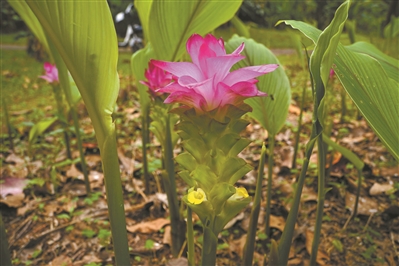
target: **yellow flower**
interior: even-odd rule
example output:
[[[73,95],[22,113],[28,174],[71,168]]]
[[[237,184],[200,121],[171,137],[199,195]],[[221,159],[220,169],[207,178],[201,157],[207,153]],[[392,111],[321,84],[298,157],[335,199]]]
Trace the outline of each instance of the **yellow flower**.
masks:
[[[205,193],[201,188],[197,188],[197,190],[195,190],[192,188],[191,190],[190,188],[188,195],[187,194],[187,199],[189,203],[197,205],[202,203],[203,201],[207,200],[206,197]]]
[[[238,187],[240,188],[236,188],[236,192],[237,196],[244,198],[250,197],[249,196],[249,195],[247,191],[244,187]]]
[[[249,197],[249,195],[247,191],[244,187],[239,187],[237,188],[236,189],[236,193],[232,195],[229,199],[230,200],[239,200]]]

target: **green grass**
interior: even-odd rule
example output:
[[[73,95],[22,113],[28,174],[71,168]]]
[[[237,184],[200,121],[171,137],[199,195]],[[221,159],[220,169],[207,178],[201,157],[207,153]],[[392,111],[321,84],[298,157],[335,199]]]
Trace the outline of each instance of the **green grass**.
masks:
[[[27,44],[27,37],[23,37],[16,39],[20,34],[21,33],[14,33],[10,34],[1,34],[0,37],[0,42],[1,44],[14,45],[19,45],[23,46]]]

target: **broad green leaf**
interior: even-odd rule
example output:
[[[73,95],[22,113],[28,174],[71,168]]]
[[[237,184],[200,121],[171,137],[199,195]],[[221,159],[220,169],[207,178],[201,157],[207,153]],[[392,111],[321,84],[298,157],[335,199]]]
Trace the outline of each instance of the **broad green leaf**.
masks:
[[[37,17],[48,36],[53,42],[68,68],[79,89],[85,103],[94,126],[99,143],[101,148],[107,133],[114,128],[111,116],[118,95],[119,85],[119,81],[117,71],[117,64],[118,52],[116,35],[111,14],[106,1],[97,2],[83,1],[40,1],[28,0],[27,2]],[[88,16],[88,14],[97,14],[94,16]]]
[[[345,47],[350,50],[354,52],[368,55],[374,58],[379,61],[379,62],[384,69],[386,73],[389,77],[393,79],[397,82],[399,82],[399,60],[396,59],[389,56],[385,54],[379,50],[373,45],[369,43],[365,42],[358,42],[351,45]]]
[[[399,17],[392,16],[391,19],[390,23],[384,28],[383,33],[385,38],[395,38],[399,33]]]
[[[399,137],[398,133],[399,123],[399,108],[398,104],[399,100],[399,83],[389,77],[382,66],[384,64],[379,57],[374,57],[360,53],[355,52],[350,49],[339,44],[336,51],[337,55],[334,59],[334,69],[343,86],[353,101],[380,139],[396,159],[399,160]],[[320,31],[312,26],[302,22],[294,21],[285,21],[285,23],[299,30],[306,36],[310,38],[313,42],[317,41]]]
[[[151,8],[153,1],[154,0],[136,0],[134,3],[139,15],[140,20],[143,30],[146,43],[148,43],[149,33],[148,34],[149,24],[149,17]]]
[[[75,81],[85,103],[94,127],[101,152],[111,227],[115,253],[116,265],[130,265],[130,260],[126,230],[126,226],[119,168],[116,144],[115,126],[111,116],[113,112],[119,88],[119,80],[117,72],[118,49],[116,35],[113,20],[108,5],[106,1],[61,1],[45,0],[41,1],[27,0],[28,4],[40,22],[48,38],[51,39]]]
[[[138,82],[146,79],[144,75],[145,71],[148,67],[148,63],[152,57],[154,59],[154,52],[152,48],[151,43],[148,43],[145,48],[138,51],[133,54],[131,58],[131,66],[136,85],[138,89],[140,98],[141,109],[144,116],[144,112],[148,112],[150,101],[150,96],[148,92],[148,87]]]
[[[56,117],[54,117],[48,120],[44,120],[37,123],[32,127],[29,133],[29,143],[30,145],[41,135],[59,118]]]
[[[330,146],[335,150],[339,152],[353,164],[357,169],[361,171],[362,170],[364,166],[364,162],[354,153],[348,149],[340,145],[332,140],[326,135],[323,132],[323,142],[324,142]]]
[[[203,35],[213,30],[222,24],[230,20],[237,11],[240,6],[242,1],[224,1],[212,0],[204,1],[200,0],[180,1],[166,0],[164,1],[153,1],[149,15],[149,41],[152,43],[157,59],[171,61],[176,61],[184,54],[187,40],[193,33]]]
[[[8,0],[8,2],[20,16],[32,32],[40,42],[45,48],[47,52],[49,52],[49,48],[48,46],[46,37],[42,27],[40,23],[37,18],[28,5],[25,1],[16,1]]]
[[[252,107],[253,111],[248,114],[258,121],[271,135],[275,135],[282,127],[286,119],[291,98],[290,85],[288,78],[281,66],[274,71],[258,78],[259,82],[257,84],[258,89],[269,94],[269,97],[257,97],[246,100],[246,103]],[[230,53],[236,49],[241,43],[245,42],[245,48],[242,54],[245,58],[236,64],[233,68],[234,69],[250,66],[266,64],[280,64],[278,60],[269,49],[251,39],[248,39],[235,35],[225,45],[227,53]]]
[[[310,69],[315,84],[316,94],[316,100],[318,105],[324,96],[325,88],[327,87],[329,76],[330,70],[332,66],[333,61],[341,33],[348,15],[349,6],[349,2],[347,1],[338,8],[332,21],[327,27],[320,35],[317,41],[313,52],[310,58]]]

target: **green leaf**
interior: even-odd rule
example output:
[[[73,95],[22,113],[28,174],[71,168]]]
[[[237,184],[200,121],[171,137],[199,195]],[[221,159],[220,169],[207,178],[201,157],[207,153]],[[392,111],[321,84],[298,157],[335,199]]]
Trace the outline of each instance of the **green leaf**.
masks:
[[[118,95],[119,83],[117,68],[118,51],[115,30],[111,14],[106,1],[97,2],[83,1],[41,1],[27,0],[28,4],[40,22],[48,37],[53,41],[55,46],[63,59],[78,87],[85,103],[94,127],[101,148],[108,131],[114,130],[111,116]],[[88,17],[89,13],[97,15]]]
[[[185,51],[187,39],[194,33],[203,35],[213,30],[231,19],[237,11],[243,1],[225,1],[211,0],[207,1],[197,0],[191,0],[189,1],[154,1],[149,12],[148,33],[149,40],[153,46],[157,59],[171,61],[179,60]]]
[[[275,135],[281,128],[283,126],[286,119],[291,98],[290,85],[288,78],[281,66],[274,71],[258,78],[259,82],[257,86],[259,90],[267,93],[273,97],[256,97],[246,100],[246,103],[252,107],[253,111],[248,114],[258,121],[271,135]],[[234,35],[226,44],[226,50],[229,54],[233,51],[243,42],[245,43],[245,48],[242,54],[246,57],[236,64],[233,68],[234,69],[250,66],[265,64],[280,64],[278,60],[271,51],[262,44],[260,44],[251,39],[248,39]]]
[[[353,101],[380,139],[396,159],[399,160],[399,137],[397,132],[399,127],[399,108],[398,104],[399,100],[399,84],[389,76],[382,66],[385,64],[379,56],[373,57],[365,54],[352,51],[351,49],[339,44],[336,51],[337,55],[334,59],[334,69],[343,86]],[[310,38],[313,42],[317,41],[320,31],[312,26],[302,22],[294,21],[285,21],[285,23],[299,30],[306,36]]]
[[[29,144],[31,145],[36,141],[37,137],[41,135],[59,118],[56,117],[54,117],[48,120],[41,121],[34,125],[31,129],[29,133]]]
[[[151,8],[153,1],[154,0],[136,0],[135,3],[134,3],[138,13],[143,30],[144,34],[144,38],[145,40],[148,39],[149,33],[148,34],[149,24],[149,17]]]
[[[385,54],[379,50],[373,45],[369,43],[365,42],[357,42],[352,45],[346,46],[344,47],[351,51],[371,56],[372,57],[378,61],[384,69],[386,73],[390,78],[396,80],[394,81],[399,82],[399,60],[396,59],[389,56]]]

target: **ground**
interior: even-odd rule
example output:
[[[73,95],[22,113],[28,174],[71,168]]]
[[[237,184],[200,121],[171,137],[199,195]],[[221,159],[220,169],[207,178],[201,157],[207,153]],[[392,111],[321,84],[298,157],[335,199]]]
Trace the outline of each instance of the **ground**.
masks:
[[[53,126],[31,146],[28,155],[28,139],[31,126],[46,117],[54,116],[55,108],[50,86],[36,77],[42,73],[42,64],[30,58],[21,51],[1,50],[2,66],[2,92],[6,98],[11,123],[14,129],[13,140],[15,150],[10,149],[6,123],[2,123],[1,148],[1,192],[0,209],[6,226],[9,245],[14,265],[113,265],[114,261],[100,156],[91,124],[83,105],[79,105],[80,124],[84,137],[85,155],[89,169],[92,193],[86,193],[78,152],[73,152],[73,160],[66,160],[65,146],[59,124]],[[361,185],[358,215],[347,223],[352,211],[357,187],[358,173],[351,163],[339,153],[330,150],[326,168],[328,176],[326,197],[318,260],[318,265],[399,265],[399,209],[398,198],[399,170],[398,165],[382,144],[350,101],[346,99],[348,109],[346,115],[341,120],[340,84],[334,77],[331,83],[331,104],[330,108],[331,135],[333,139],[359,156],[365,164],[362,174],[364,179]],[[167,203],[159,171],[161,164],[159,141],[151,134],[151,146],[148,154],[150,162],[150,192],[145,194],[142,178],[141,121],[137,89],[133,86],[129,66],[129,54],[121,54],[119,65],[121,89],[117,104],[116,120],[118,139],[118,154],[121,167],[129,244],[132,265],[186,265],[184,258],[173,259],[170,250],[170,231]],[[292,83],[293,97],[286,124],[276,137],[273,172],[272,195],[271,238],[279,240],[289,211],[296,179],[302,166],[304,147],[309,138],[311,117],[310,88],[306,73],[288,50],[278,56]],[[312,156],[302,197],[302,201],[293,243],[290,252],[289,265],[307,265],[313,233],[317,196],[316,156]],[[219,235],[218,265],[236,265],[240,263],[249,221],[250,205]],[[242,134],[253,141],[240,155],[255,169],[237,182],[253,195],[262,142],[268,144],[269,138],[266,131],[255,121],[245,117],[252,122]],[[254,265],[267,264],[268,238],[264,233],[265,205],[263,201],[259,220]],[[292,167],[293,155],[302,87],[307,86],[307,98],[304,111],[304,124],[301,130],[296,167]],[[199,261],[202,243],[201,228],[198,218],[194,216],[196,241],[197,262]],[[177,188],[180,198],[186,191],[188,186],[177,176]],[[76,140],[72,130],[72,146],[76,151]],[[267,184],[266,177],[263,181],[264,201]],[[186,251],[183,246],[180,256],[185,257]],[[174,153],[179,153],[181,149],[178,144]],[[27,187],[22,189],[25,180],[29,180]]]

